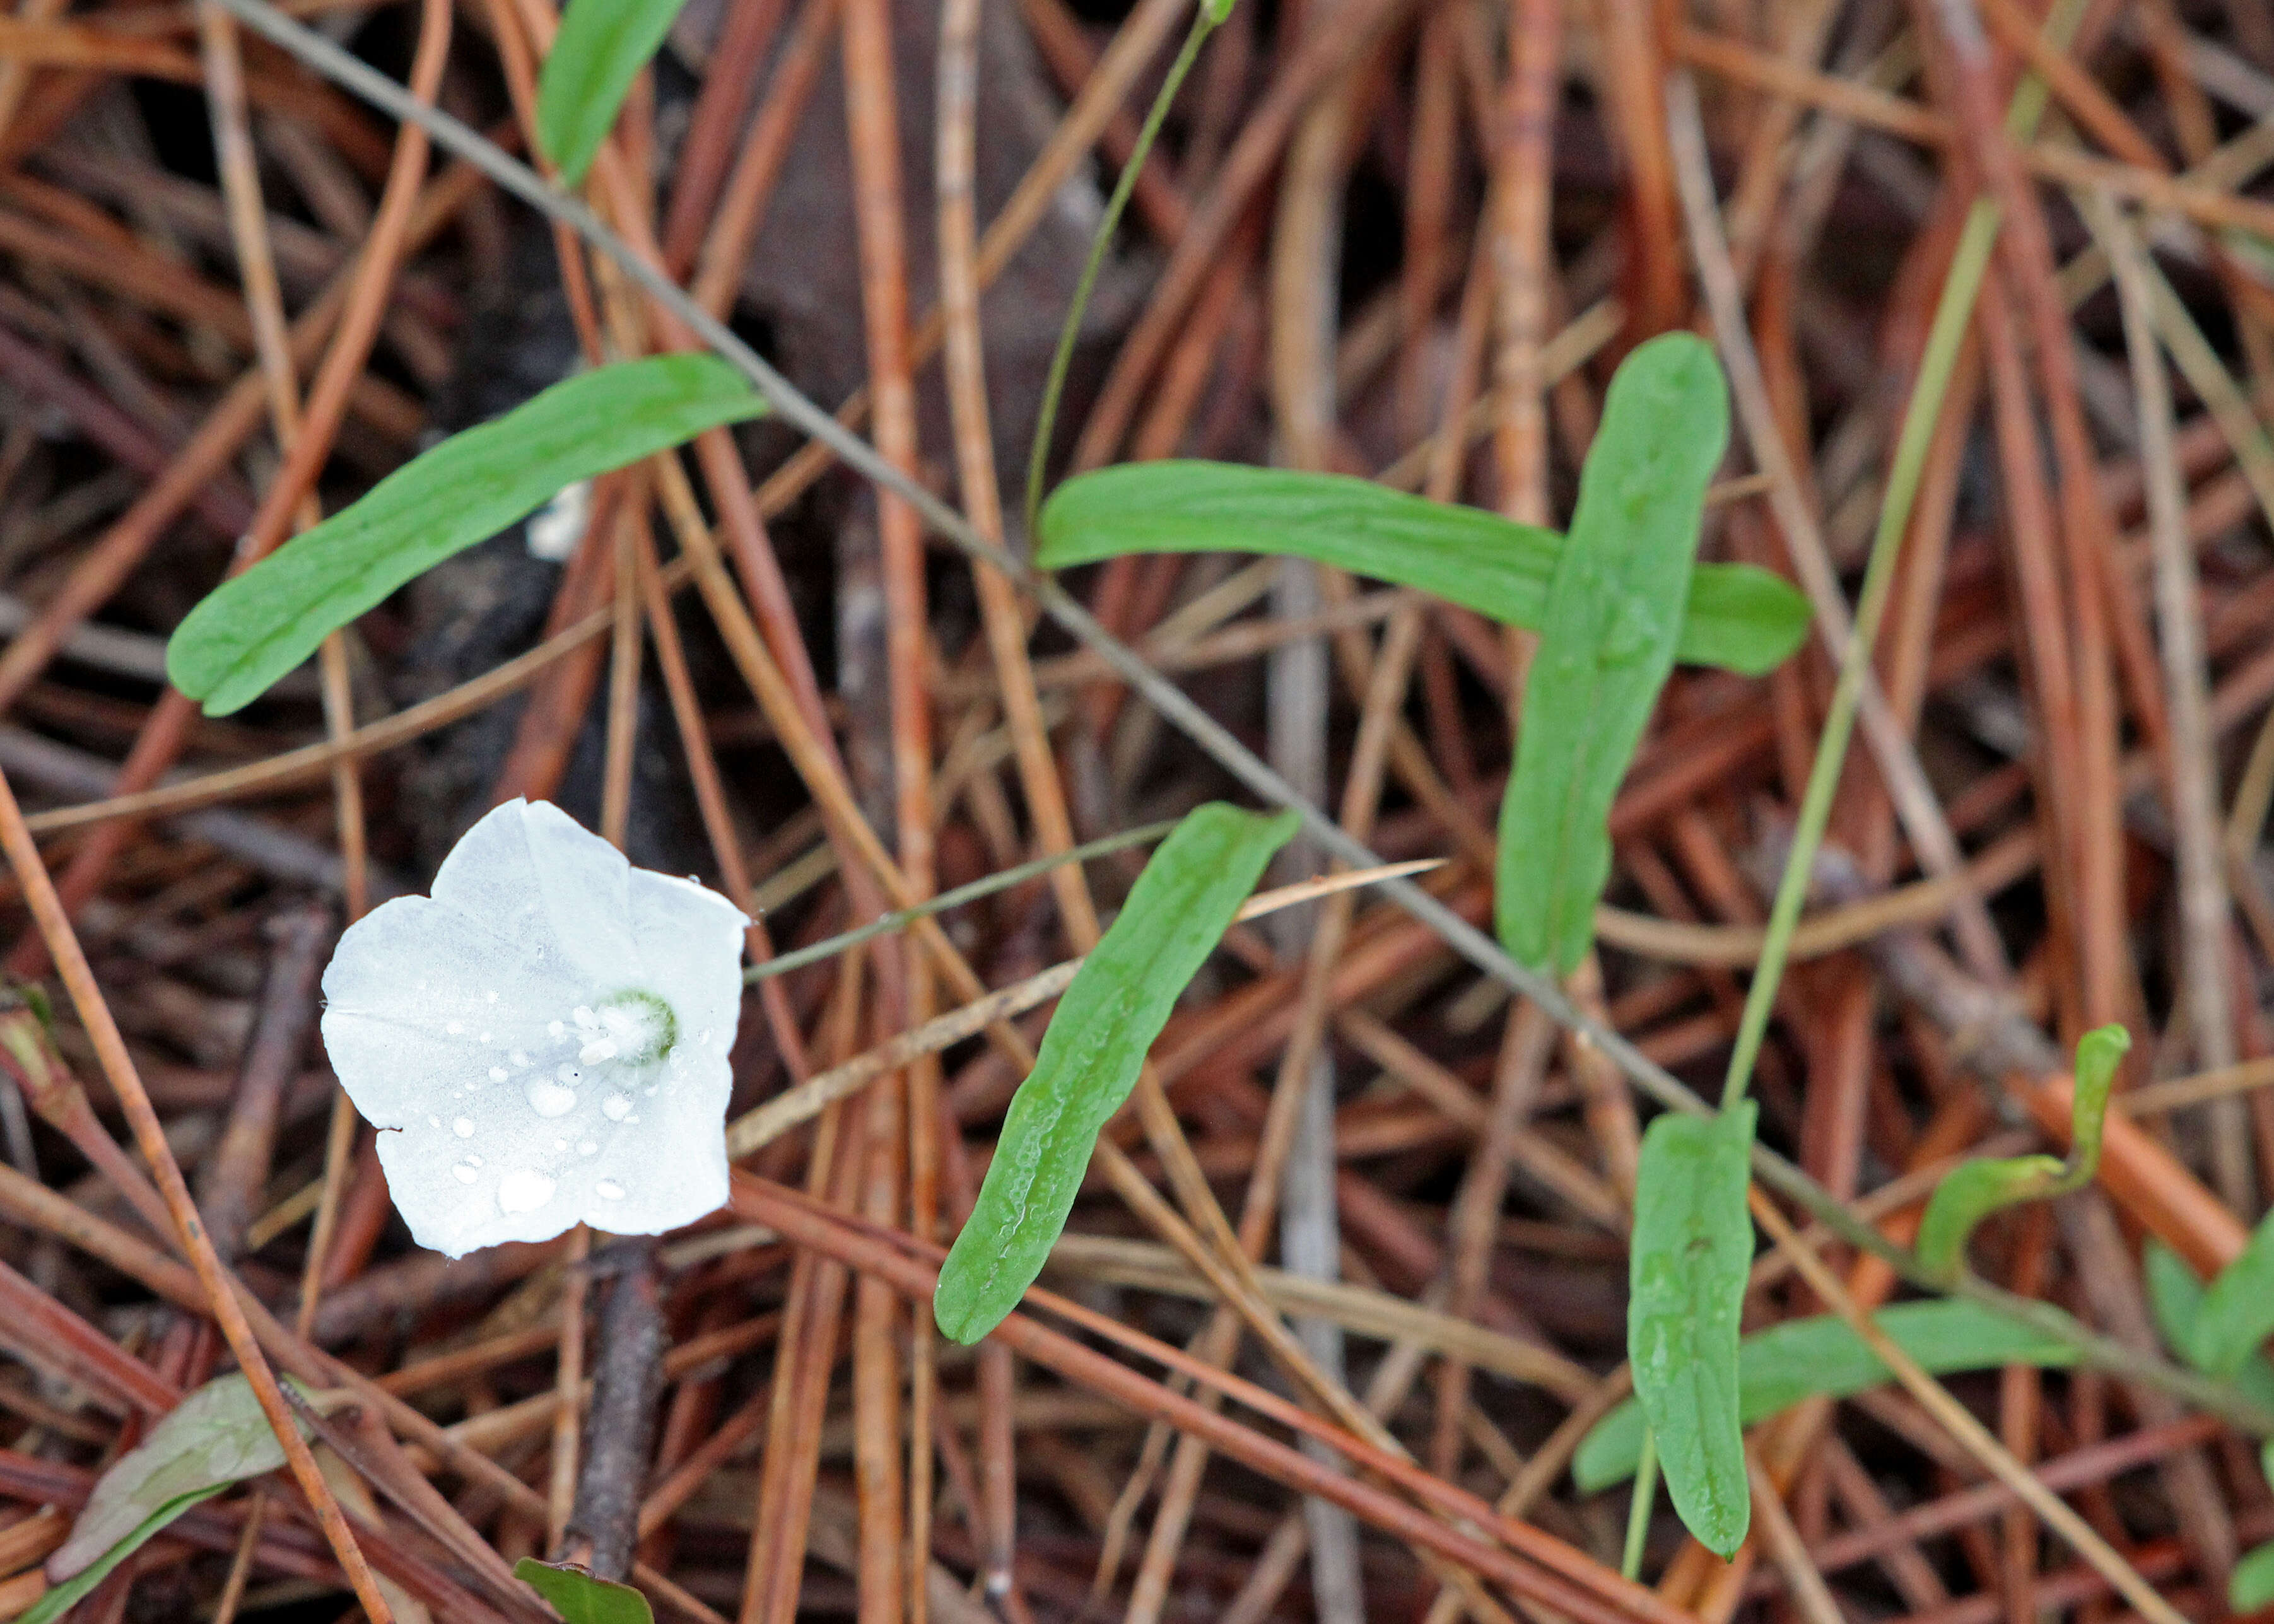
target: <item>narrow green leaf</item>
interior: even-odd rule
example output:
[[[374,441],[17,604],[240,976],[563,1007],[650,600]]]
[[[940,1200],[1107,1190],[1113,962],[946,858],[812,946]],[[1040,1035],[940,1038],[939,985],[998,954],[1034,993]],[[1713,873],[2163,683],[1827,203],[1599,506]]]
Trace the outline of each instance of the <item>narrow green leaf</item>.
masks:
[[[1594,907],[1610,872],[1608,813],[1674,662],[1695,561],[1706,489],[1727,445],[1727,387],[1711,346],[1684,332],[1653,339],[1631,353],[1613,378],[1582,478],[1570,530],[1558,560],[1524,696],[1516,762],[1500,815],[1496,920],[1500,940],[1520,963],[1567,974],[1583,960],[1593,937]]]
[[[2021,1203],[2059,1196],[2083,1186],[2097,1169],[2108,1101],[2118,1065],[2129,1047],[2129,1034],[2120,1025],[2112,1024],[2089,1033],[2080,1040],[2075,1064],[2072,1119],[2072,1148],[2066,1161],[2044,1155],[1970,1161],[1952,1170],[1937,1186],[1924,1214],[1915,1245],[1920,1262],[1931,1279],[1954,1280],[1963,1267],[1965,1244],[1973,1229],[1992,1213]]]
[[[66,1578],[90,1564],[158,1510],[185,1494],[220,1488],[275,1470],[284,1463],[284,1452],[245,1375],[234,1372],[215,1379],[188,1395],[154,1425],[143,1442],[112,1463],[99,1478],[68,1539],[49,1558],[46,1567],[52,1577]]]
[[[542,65],[538,86],[537,132],[539,147],[555,166],[563,185],[578,186],[615,120],[634,79],[660,46],[685,0],[569,0],[551,51]]]
[[[328,633],[350,622],[432,566],[516,522],[575,482],[627,464],[713,426],[757,416],[764,403],[727,363],[709,355],[655,357],[599,368],[554,385],[508,414],[443,441],[381,481],[364,497],[216,589],[186,615],[167,646],[168,676],[213,716],[239,710],[312,653]]]
[[[654,1624],[651,1605],[641,1592],[628,1585],[599,1578],[582,1568],[568,1564],[550,1564],[525,1556],[516,1564],[515,1574],[540,1595],[568,1624]]]
[[[1845,1321],[1834,1314],[1786,1321],[1743,1340],[1738,1357],[1738,1424],[1747,1427],[1812,1396],[1849,1397],[1894,1380],[1886,1367]],[[1901,1304],[1878,1311],[1875,1320],[1893,1340],[1934,1374],[2019,1364],[2065,1368],[2074,1362],[2074,1348],[1995,1312],[1965,1300],[1940,1299]],[[1625,1479],[1635,1470],[1646,1424],[1641,1407],[1630,1400],[1607,1415],[1584,1439],[1573,1459],[1573,1478],[1582,1492],[1593,1493]]]
[[[1714,1117],[1665,1113],[1653,1121],[1641,1146],[1630,1264],[1628,1346],[1637,1398],[1653,1429],[1670,1501],[1692,1535],[1726,1559],[1741,1545],[1750,1523],[1750,1499],[1740,1417],[1739,1327],[1743,1289],[1754,1246],[1745,1200],[1756,1106],[1748,1101]]]
[[[1437,503],[1354,477],[1198,461],[1173,460],[1118,465],[1077,476],[1057,487],[1041,511],[1035,562],[1044,568],[1064,568],[1132,553],[1237,552],[1304,557],[1368,577],[1422,590],[1507,624],[1540,629],[1564,541],[1553,531],[1514,523],[1476,508]],[[1795,588],[1773,572],[1742,565],[1701,564],[1692,575],[1676,658],[1755,676],[1773,668],[1795,650],[1807,633],[1808,605]]]
[[[111,1545],[92,1563],[44,1592],[34,1605],[18,1618],[15,1624],[51,1624],[87,1595],[137,1550],[192,1507],[226,1491],[232,1484],[222,1482],[191,1490],[166,1500]]]
[[[2231,1574],[2229,1590],[2230,1610],[2235,1614],[2248,1614],[2274,1604],[2274,1542],[2255,1547],[2237,1562]]]
[[[2074,1067],[2074,1086],[2072,1118],[2072,1147],[2069,1160],[2073,1169],[2082,1169],[2076,1179],[2077,1187],[2089,1181],[2097,1169],[2102,1143],[2107,1107],[2118,1070],[2132,1042],[2127,1030],[2120,1024],[2112,1023],[2084,1034],[2079,1040]]]
[[[1216,945],[1271,858],[1299,826],[1291,811],[1268,817],[1210,802],[1193,810],[1154,852],[1118,916],[1068,986],[1045,1034],[1033,1071],[1013,1097],[978,1198],[941,1271],[935,1297],[935,1317],[942,1332],[959,1342],[975,1342],[1002,1321],[1036,1277],[1067,1219],[1101,1130],[1125,1100],[1178,996]]]

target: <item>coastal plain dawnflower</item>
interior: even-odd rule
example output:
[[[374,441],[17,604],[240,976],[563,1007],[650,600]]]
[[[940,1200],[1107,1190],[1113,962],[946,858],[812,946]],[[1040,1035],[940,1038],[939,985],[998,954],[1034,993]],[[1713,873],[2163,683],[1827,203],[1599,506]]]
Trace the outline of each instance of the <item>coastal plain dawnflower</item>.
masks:
[[[430,897],[389,900],[346,931],[323,978],[322,1038],[343,1088],[379,1132],[378,1151],[395,1203],[419,1244],[454,1257],[488,1244],[551,1238],[581,1221],[612,1233],[663,1233],[714,1211],[728,1195],[723,1122],[732,1082],[728,1062],[743,984],[739,962],[747,918],[724,898],[691,881],[633,868],[620,853],[548,803],[514,801],[492,810],[462,838],[438,871]]]

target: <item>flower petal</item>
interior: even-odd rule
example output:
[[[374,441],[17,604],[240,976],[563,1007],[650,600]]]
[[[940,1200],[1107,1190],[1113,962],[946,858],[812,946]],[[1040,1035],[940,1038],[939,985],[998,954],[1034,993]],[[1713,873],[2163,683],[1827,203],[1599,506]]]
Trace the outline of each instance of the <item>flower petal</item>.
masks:
[[[702,1217],[727,1197],[723,1124],[742,984],[739,966],[744,917],[731,903],[692,883],[631,868],[620,854],[550,806],[514,801],[484,816],[446,860],[431,898],[393,900],[348,930],[326,974],[323,1036],[343,1087],[381,1133],[378,1147],[395,1200],[420,1244],[453,1256],[508,1240],[543,1240],[582,1221],[616,1233],[658,1233]]]

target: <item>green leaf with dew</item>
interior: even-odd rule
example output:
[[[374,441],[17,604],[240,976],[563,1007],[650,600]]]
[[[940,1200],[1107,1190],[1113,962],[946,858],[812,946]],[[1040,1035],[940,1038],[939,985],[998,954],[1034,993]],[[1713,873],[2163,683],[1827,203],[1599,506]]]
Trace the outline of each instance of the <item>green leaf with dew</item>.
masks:
[[[1608,814],[1675,659],[1694,567],[1706,490],[1727,446],[1727,386],[1711,346],[1683,332],[1653,339],[1631,352],[1610,382],[1599,429],[1584,468],[1571,527],[1558,557],[1523,699],[1516,762],[1500,815],[1495,919],[1501,941],[1521,964],[1567,974],[1583,960],[1593,936],[1593,913],[1611,868]]]
[[[50,1555],[45,1567],[51,1579],[65,1580],[94,1561],[163,1507],[189,1494],[222,1488],[275,1470],[285,1462],[284,1450],[244,1374],[234,1372],[208,1382],[188,1395],[154,1425],[144,1441],[113,1462],[99,1478],[68,1539]],[[292,1382],[303,1397],[310,1396],[305,1387]]]
[[[536,120],[538,146],[555,166],[564,186],[579,186],[611,128],[635,78],[661,45],[685,0],[569,0],[552,49],[542,66],[538,79]]]
[[[188,1491],[159,1504],[149,1515],[121,1536],[90,1564],[42,1593],[37,1602],[18,1618],[15,1624],[48,1624],[61,1618],[144,1545],[194,1507],[227,1491],[233,1485],[222,1482]]]
[[[1641,1144],[1630,1262],[1628,1347],[1637,1398],[1653,1429],[1669,1498],[1688,1530],[1712,1551],[1728,1558],[1743,1542],[1750,1523],[1750,1494],[1740,1419],[1739,1316],[1754,1244],[1746,1197],[1756,1106],[1749,1100],[1710,1118],[1670,1112],[1653,1119]]]
[[[1040,1272],[1065,1223],[1102,1128],[1128,1096],[1148,1051],[1185,988],[1218,942],[1271,859],[1299,825],[1292,811],[1265,817],[1218,802],[1196,808],[1163,840],[1137,879],[1119,914],[1078,971],[1053,1015],[1032,1071],[1013,1097],[975,1207],[942,1267],[933,1304],[941,1332],[960,1343],[976,1342],[1003,1320]]]
[[[540,1595],[568,1624],[653,1624],[653,1612],[643,1593],[630,1586],[600,1578],[574,1564],[550,1564],[525,1556],[516,1564],[515,1574]]]
[[[453,436],[383,479],[365,496],[217,588],[186,615],[167,645],[169,679],[215,716],[241,709],[315,651],[327,635],[354,620],[430,567],[526,516],[568,485],[679,444],[706,429],[760,415],[764,403],[730,365],[713,356],[688,354],[657,357],[601,367],[558,383],[499,418]]]
[[[2112,1024],[2086,1034],[2078,1044],[2072,1115],[2072,1147],[2066,1160],[2039,1154],[1969,1161],[1951,1171],[1937,1185],[1924,1213],[1915,1245],[1920,1264],[1931,1279],[1954,1281],[1963,1267],[1967,1239],[1981,1221],[2004,1207],[2069,1193],[2090,1181],[2097,1169],[2108,1102],[2117,1068],[2131,1041],[2124,1026]]]
[[[1848,1324],[1837,1315],[1819,1315],[1784,1322],[1743,1339],[1738,1356],[1738,1421],[1746,1427],[1811,1397],[1845,1398],[1888,1383],[1893,1374]],[[1877,1311],[1875,1323],[1931,1373],[1939,1374],[2022,1364],[2061,1369],[2074,1364],[2075,1350],[2067,1343],[1989,1308],[1965,1300],[1940,1299],[1901,1304]],[[1584,1492],[1595,1492],[1627,1478],[1636,1468],[1645,1423],[1640,1406],[1630,1399],[1591,1428],[1573,1456],[1574,1480]]]
[[[1171,460],[1117,465],[1073,477],[1057,487],[1041,510],[1035,560],[1042,568],[1064,568],[1133,553],[1240,552],[1306,558],[1371,578],[1425,590],[1501,622],[1538,630],[1542,625],[1563,539],[1552,530],[1520,524],[1476,508],[1438,503],[1356,477],[1200,461]],[[1806,600],[1781,575],[1747,565],[1699,564],[1691,575],[1676,660],[1757,675],[1773,668],[1797,648],[1809,627]]]

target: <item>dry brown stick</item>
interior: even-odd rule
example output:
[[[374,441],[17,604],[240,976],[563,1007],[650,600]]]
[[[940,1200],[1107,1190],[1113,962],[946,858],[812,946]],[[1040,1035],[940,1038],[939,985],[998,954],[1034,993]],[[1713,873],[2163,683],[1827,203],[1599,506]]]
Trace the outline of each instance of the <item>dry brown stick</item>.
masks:
[[[2153,295],[2138,239],[2105,197],[2079,199],[2107,248],[2118,285],[2140,425],[2140,450],[2155,558],[2155,603],[2171,722],[2169,796],[2179,858],[2180,942],[2191,1049],[2199,1070],[2220,1070],[2236,1063],[2235,1025],[2228,997],[2226,950],[2230,917],[2218,812],[2217,767],[2210,724],[2198,580],[2194,549],[2185,534],[2185,490],[2173,450],[2174,425],[2170,383],[2154,334]],[[2253,1182],[2231,1165],[2249,1143],[2241,1101],[2228,1097],[2204,1113],[2214,1139],[2228,1147],[2213,1153],[2224,1193],[2248,1192]]]
[[[976,0],[950,0],[941,10],[936,147],[940,276],[939,312],[944,324],[945,366],[958,471],[965,511],[983,536],[1003,538],[1000,492],[990,417],[979,305],[979,270],[975,184],[979,9]],[[1027,651],[1027,623],[1016,589],[999,571],[975,560],[972,566],[989,650],[1036,842],[1046,853],[1070,850],[1074,838]],[[1016,1613],[1025,1610],[1015,1592],[1015,1437],[1005,1402],[1015,1384],[1009,1350],[990,1344],[981,1349],[980,1501],[969,1508],[982,1544],[983,1586]],[[1099,929],[1085,876],[1078,864],[1063,864],[1050,877],[1070,942],[1079,954],[1095,946]],[[919,1528],[929,1527],[929,1506],[913,1500]],[[921,1423],[911,1425],[912,1452],[928,1437]],[[911,1533],[919,1558],[929,1552]]]
[[[294,1414],[249,1327],[229,1275],[207,1236],[164,1133],[45,868],[4,772],[0,774],[0,844],[16,874],[51,957],[102,1061],[106,1077],[125,1110],[139,1148],[156,1177],[181,1244],[188,1251],[206,1301],[254,1389],[265,1415],[282,1444],[295,1479],[306,1495],[328,1541],[373,1624],[387,1624],[393,1615],[377,1590],[370,1569],[298,1428]]]
[[[361,374],[417,216],[429,147],[425,131],[408,124],[399,130],[380,210],[358,264],[329,350],[309,395],[299,430],[252,525],[231,560],[231,574],[241,572],[274,548],[297,516],[339,430],[355,380]],[[169,765],[184,741],[194,708],[177,689],[162,692],[121,770],[120,786],[130,791],[146,786]],[[112,824],[94,833],[75,854],[56,887],[67,911],[81,905],[95,890],[132,831],[131,826]],[[425,0],[409,86],[415,100],[431,103],[439,87],[450,34],[450,11],[444,0]],[[39,941],[26,936],[10,955],[9,965],[19,974],[34,974],[41,959]]]

